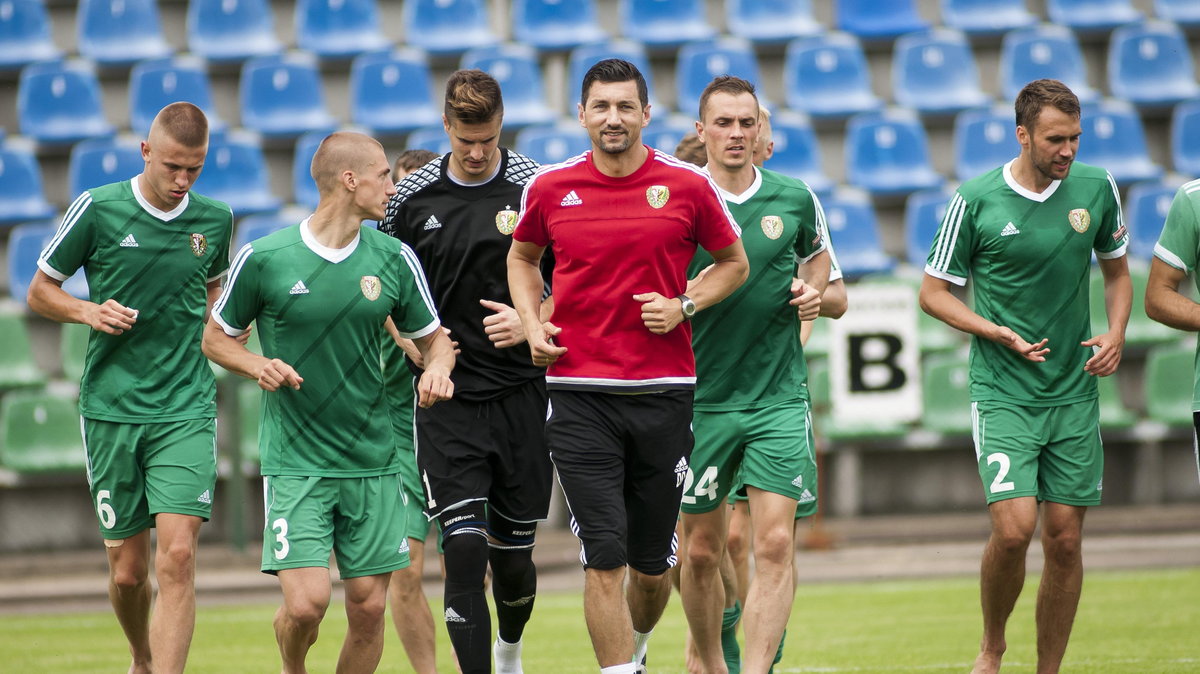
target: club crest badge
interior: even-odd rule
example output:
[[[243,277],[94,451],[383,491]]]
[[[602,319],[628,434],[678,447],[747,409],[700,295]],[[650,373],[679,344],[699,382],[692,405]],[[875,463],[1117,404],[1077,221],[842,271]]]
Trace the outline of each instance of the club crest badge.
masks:
[[[655,185],[647,188],[646,196],[648,204],[653,208],[660,209],[666,205],[670,197],[669,188],[663,185]]]
[[[497,229],[504,235],[512,235],[515,230],[517,219],[517,214],[515,210],[508,209],[497,212],[495,221]]]
[[[783,222],[780,216],[770,215],[762,217],[760,224],[765,235],[770,239],[774,240],[779,238],[782,234],[784,230]]]
[[[204,255],[207,249],[207,242],[206,237],[202,234],[194,233],[190,235],[190,247],[195,256],[200,257]]]
[[[1071,226],[1075,231],[1082,234],[1086,232],[1090,226],[1091,220],[1090,214],[1087,209],[1072,209],[1068,215],[1068,219]]]
[[[381,293],[381,284],[380,279],[376,276],[363,276],[360,280],[360,288],[364,296],[371,301],[378,299]]]

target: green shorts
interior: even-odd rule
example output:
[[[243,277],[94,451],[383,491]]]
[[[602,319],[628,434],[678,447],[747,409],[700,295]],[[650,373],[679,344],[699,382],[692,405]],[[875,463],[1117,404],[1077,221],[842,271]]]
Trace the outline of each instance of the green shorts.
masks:
[[[744,484],[798,500],[797,517],[815,513],[817,505],[817,477],[810,409],[807,401],[795,400],[757,409],[721,412],[693,412],[695,444],[687,474],[681,510],[686,513],[701,513],[713,510],[731,493]]]
[[[118,540],[130,537],[154,525],[154,516],[160,513],[194,515],[207,520],[211,514],[216,482],[216,420],[211,418],[140,424],[106,421],[83,418],[81,424],[87,459],[88,480],[103,539]]]
[[[406,519],[406,537],[424,542],[428,534],[431,525],[424,512],[423,505],[425,501],[425,496],[422,488],[421,477],[416,465],[415,454],[400,449],[400,475],[402,482],[403,507]]]
[[[401,479],[398,473],[380,476],[355,478],[292,476],[264,476],[264,504],[266,516],[263,545],[262,570],[270,574],[289,568],[328,567],[331,552],[335,553],[341,577],[348,578],[388,573],[409,566],[409,545],[406,537]]]
[[[1034,496],[1039,500],[1078,506],[1098,505],[1101,501],[1103,466],[1103,448],[1100,434],[1098,399],[1051,407],[1026,407],[997,402],[972,402],[973,435],[979,469],[988,503],[1017,497]]]

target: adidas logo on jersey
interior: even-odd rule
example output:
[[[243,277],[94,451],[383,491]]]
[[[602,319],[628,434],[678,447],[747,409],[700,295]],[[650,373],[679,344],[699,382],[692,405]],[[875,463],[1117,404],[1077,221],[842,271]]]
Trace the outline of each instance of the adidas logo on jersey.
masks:
[[[452,608],[446,608],[444,616],[444,620],[447,622],[464,623],[468,621],[461,616]]]
[[[794,486],[798,488],[803,488],[803,475],[797,475],[797,477],[790,483]]]
[[[310,291],[305,285],[302,280],[298,280],[292,287],[288,293],[292,295],[308,294]]]
[[[582,199],[578,196],[574,190],[573,190],[564,196],[560,203],[562,207],[583,205]]]
[[[128,234],[120,243],[120,247],[139,247],[138,243],[132,234]]]
[[[198,497],[197,501],[201,503],[212,505],[212,500],[210,490],[206,490]]]
[[[1002,230],[1000,234],[1002,237],[1007,236],[1011,236],[1019,234],[1020,230],[1010,221]]]
[[[688,470],[688,466],[686,458],[681,457],[678,462],[674,470],[677,477],[677,481],[676,488],[682,485]]]
[[[797,502],[803,504],[810,503],[816,501],[816,497],[812,494],[810,490],[804,489],[799,498]]]
[[[430,230],[437,229],[442,227],[442,225],[435,215],[431,215],[424,224],[423,229],[427,231]]]

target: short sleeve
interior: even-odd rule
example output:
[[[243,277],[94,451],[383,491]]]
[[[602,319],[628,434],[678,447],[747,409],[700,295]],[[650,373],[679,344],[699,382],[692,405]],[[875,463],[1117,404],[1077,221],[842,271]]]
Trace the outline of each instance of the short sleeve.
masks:
[[[794,253],[800,263],[806,262],[826,248],[826,242],[823,210],[815,194],[810,191],[805,193],[805,201],[800,210],[802,216],[799,230],[794,245]]]
[[[715,184],[705,175],[703,184],[698,191],[698,196],[695,202],[695,236],[697,243],[707,251],[719,250],[734,244],[741,236],[741,230],[729,211]]]
[[[521,199],[521,211],[519,215],[517,224],[512,236],[514,240],[533,244],[544,248],[548,246],[550,241],[544,210],[541,205],[541,174],[536,174],[524,187]]]
[[[94,228],[92,222],[91,194],[86,191],[79,195],[67,210],[52,239],[40,255],[36,265],[51,278],[61,282],[67,280],[86,262],[94,247]]]
[[[415,339],[426,336],[441,325],[423,269],[414,251],[407,244],[401,244],[400,263],[397,276],[400,286],[398,290],[398,300],[391,312],[391,316],[401,336],[408,339]]]
[[[1115,181],[1110,174],[1106,172],[1109,190],[1106,192],[1104,200],[1106,204],[1103,220],[1100,224],[1093,247],[1097,257],[1101,259],[1112,259],[1124,256],[1127,250],[1129,239],[1129,234],[1124,222],[1121,206],[1119,190]]]
[[[1188,188],[1200,192],[1200,183],[1189,183],[1178,190],[1173,200],[1162,231],[1154,249],[1154,255],[1169,265],[1186,272],[1191,272],[1196,269],[1197,259],[1200,254],[1200,219],[1196,211],[1197,204],[1188,194]]]
[[[220,278],[228,272],[230,264],[229,258],[232,243],[233,221],[233,216],[232,211],[228,211],[229,218],[223,235],[221,236],[220,245],[215,252],[213,261],[209,268],[208,275],[208,281],[211,282]]]
[[[229,279],[212,310],[212,317],[229,336],[238,336],[244,333],[257,316],[262,306],[261,287],[261,271],[259,261],[254,257],[253,244],[246,244],[236,255],[230,267]]]
[[[961,194],[956,192],[949,204],[932,246],[925,269],[926,274],[961,286],[965,285],[969,273],[974,243],[974,231],[971,208]]]

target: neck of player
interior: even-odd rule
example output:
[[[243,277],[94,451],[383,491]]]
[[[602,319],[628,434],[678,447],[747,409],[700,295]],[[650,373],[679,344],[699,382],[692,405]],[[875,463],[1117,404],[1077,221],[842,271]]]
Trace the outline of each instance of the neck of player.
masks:
[[[309,220],[309,229],[318,243],[332,249],[341,249],[349,245],[359,233],[361,223],[368,217],[354,214],[349,208],[338,208],[333,204],[324,201],[319,203],[317,208]]]
[[[597,169],[606,176],[617,178],[625,177],[637,171],[645,162],[649,152],[639,138],[636,143],[632,144],[625,151],[615,154],[611,154],[594,147],[592,152],[593,160]]]
[[[707,168],[713,181],[724,191],[733,195],[739,195],[746,191],[754,183],[755,177],[754,165],[749,161],[738,167],[732,167],[724,165],[710,156],[707,164]]]
[[[1054,180],[1037,169],[1026,152],[1022,152],[1012,164],[1011,171],[1014,180],[1024,188],[1038,194],[1044,192]]]

